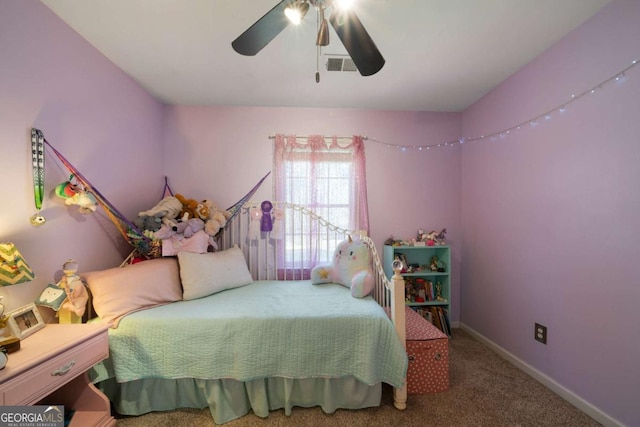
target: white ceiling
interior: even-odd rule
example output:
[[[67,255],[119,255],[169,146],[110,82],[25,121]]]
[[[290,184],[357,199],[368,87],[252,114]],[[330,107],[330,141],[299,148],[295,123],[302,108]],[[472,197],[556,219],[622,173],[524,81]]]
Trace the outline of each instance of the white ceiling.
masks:
[[[356,108],[384,110],[462,111],[594,14],[611,0],[355,0],[356,13],[386,60],[385,66],[375,75],[363,78],[358,72],[329,72],[324,69],[325,54],[347,54],[334,31],[330,30],[331,41],[320,57],[320,83],[315,82],[316,61],[316,11],[311,8],[303,24],[298,27],[290,26],[254,57],[241,56],[231,48],[231,42],[280,1],[273,0],[40,0],[114,63],[160,100],[170,104]]]

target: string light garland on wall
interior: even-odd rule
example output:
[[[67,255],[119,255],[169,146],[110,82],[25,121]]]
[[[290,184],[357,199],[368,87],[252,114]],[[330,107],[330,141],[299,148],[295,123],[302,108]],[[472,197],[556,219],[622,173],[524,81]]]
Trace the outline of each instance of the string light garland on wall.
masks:
[[[632,61],[630,65],[603,81],[589,89],[578,94],[573,93],[569,99],[553,108],[515,125],[490,134],[471,137],[462,137],[456,140],[426,145],[405,145],[390,143],[369,137],[367,141],[384,145],[392,149],[398,149],[402,151],[414,150],[417,151],[427,151],[434,148],[451,147],[468,143],[475,143],[487,140],[495,140],[498,138],[504,138],[515,132],[523,130],[528,127],[535,127],[544,122],[551,119],[554,115],[563,113],[567,110],[569,105],[586,96],[595,94],[603,89],[608,83],[620,83],[624,81],[629,71],[633,68],[640,64],[640,60],[637,59]]]

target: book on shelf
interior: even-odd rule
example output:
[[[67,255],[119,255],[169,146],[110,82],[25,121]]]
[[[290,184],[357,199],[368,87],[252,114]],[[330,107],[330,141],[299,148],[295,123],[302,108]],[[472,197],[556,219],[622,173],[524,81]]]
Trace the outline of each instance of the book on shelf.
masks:
[[[421,316],[427,320],[431,323],[433,323],[432,316],[431,312],[426,308],[419,307],[415,307],[415,311]]]
[[[441,307],[430,306],[432,307],[426,307],[415,310],[421,315],[448,336],[451,336],[451,328],[447,310]]]
[[[444,309],[442,309],[446,327],[447,331],[446,334],[449,336],[451,336],[451,329],[450,322],[448,314],[448,310]]]
[[[430,309],[432,316],[432,322],[438,329],[443,330],[443,328],[440,322],[440,318],[438,312],[438,307],[431,307]]]

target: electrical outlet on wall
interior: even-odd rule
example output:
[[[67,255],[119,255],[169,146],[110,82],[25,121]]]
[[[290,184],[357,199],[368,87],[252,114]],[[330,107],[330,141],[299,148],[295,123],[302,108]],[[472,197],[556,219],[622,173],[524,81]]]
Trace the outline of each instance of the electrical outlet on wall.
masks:
[[[535,323],[535,334],[534,339],[546,345],[547,341],[547,327],[537,323]]]

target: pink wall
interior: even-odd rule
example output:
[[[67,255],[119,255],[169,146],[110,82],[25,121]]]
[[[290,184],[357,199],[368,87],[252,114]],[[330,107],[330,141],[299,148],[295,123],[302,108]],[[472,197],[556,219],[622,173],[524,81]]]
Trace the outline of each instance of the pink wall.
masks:
[[[640,424],[640,409],[637,402],[640,391],[640,337],[637,306],[640,299],[637,241],[640,234],[640,167],[640,65],[627,72],[624,81],[610,83],[567,106],[565,113],[554,112],[551,118],[493,141],[462,146],[462,252],[463,256],[461,322],[491,340],[625,426]],[[636,0],[617,0],[463,113],[463,136],[481,136],[523,122],[570,99],[572,93],[579,93],[600,83],[640,58],[640,3]],[[535,321],[548,327],[548,345],[543,345],[533,340]]]
[[[365,144],[367,160],[367,183],[372,237],[381,251],[384,240],[392,235],[397,238],[409,238],[414,237],[418,228],[433,229],[448,228],[447,236],[453,246],[453,275],[452,320],[457,320],[459,315],[458,294],[460,263],[460,155],[458,147],[419,151],[414,149],[403,151],[374,141],[407,146],[436,144],[458,139],[460,126],[460,113],[397,112],[326,109],[260,108],[226,107],[193,107],[177,106],[168,108],[165,132],[165,156],[168,160],[166,170],[175,192],[190,193],[192,198],[210,198],[227,208],[248,191],[272,166],[272,143],[267,137],[276,133],[304,135],[312,134],[345,135],[361,134],[369,137]],[[271,181],[267,180],[255,200],[270,199],[272,194]]]
[[[35,212],[32,184],[30,148],[30,129],[35,126],[43,131],[46,139],[69,159],[110,200],[127,215],[135,214],[140,208],[156,201],[162,189],[162,117],[164,107],[72,30],[39,1],[0,0],[0,171],[3,183],[0,187],[0,241],[14,241],[36,274],[34,282],[1,288],[0,293],[8,310],[19,307],[34,300],[46,284],[60,278],[62,264],[69,258],[77,259],[83,271],[117,265],[128,249],[114,227],[104,214],[82,216],[65,207],[63,201],[52,193],[55,185],[67,179],[68,173],[48,149],[46,156],[46,193],[42,211],[48,222],[38,229],[30,226],[29,219]]]

